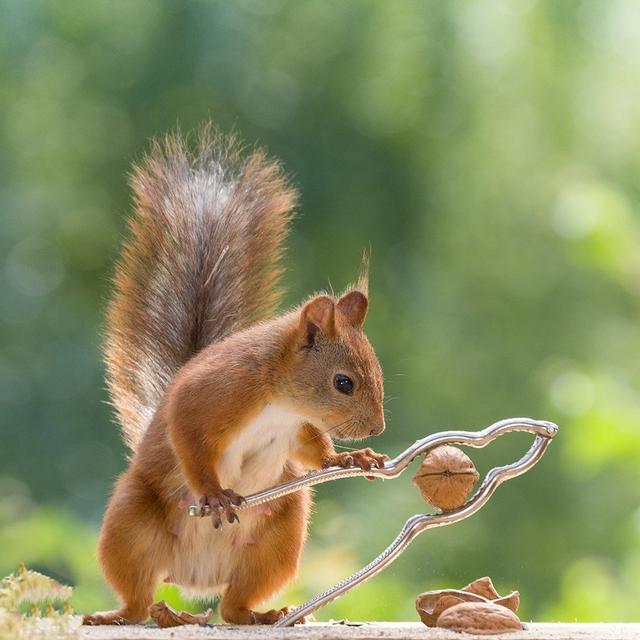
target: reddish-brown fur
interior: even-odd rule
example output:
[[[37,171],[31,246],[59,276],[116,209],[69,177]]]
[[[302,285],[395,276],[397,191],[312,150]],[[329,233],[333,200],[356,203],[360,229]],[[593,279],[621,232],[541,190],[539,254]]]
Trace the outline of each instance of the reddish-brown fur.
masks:
[[[190,157],[179,137],[168,140],[164,148],[158,147],[134,177],[138,208],[116,281],[116,295],[110,309],[107,348],[111,392],[128,442],[134,453],[128,470],[119,478],[105,514],[98,551],[105,576],[123,603],[118,610],[84,617],[87,624],[137,623],[146,620],[157,584],[166,578],[197,589],[222,588],[221,616],[227,621],[242,624],[275,622],[284,610],[256,613],[253,609],[294,577],[305,540],[311,493],[304,490],[269,503],[265,512],[258,507],[240,511],[237,525],[232,487],[222,485],[221,472],[229,473],[232,447],[239,447],[239,475],[260,467],[260,450],[252,450],[250,433],[264,439],[266,428],[275,429],[266,444],[274,459],[283,461],[275,479],[281,482],[322,466],[356,464],[366,469],[385,460],[370,450],[336,454],[331,437],[358,439],[384,430],[382,374],[376,356],[362,329],[368,305],[364,291],[352,291],[337,299],[324,294],[281,316],[265,321],[278,297],[273,291],[294,196],[275,165],[258,153],[242,164],[224,140],[203,135],[197,157]],[[184,506],[194,499],[210,504],[218,512],[208,519],[189,518]],[[335,373],[347,374],[355,383],[352,395],[341,394],[332,384]],[[283,427],[269,423],[273,416],[283,416]],[[215,183],[211,172],[233,177]],[[190,555],[204,548],[202,563]],[[238,228],[221,230],[220,221]],[[230,166],[218,165],[232,157]]]

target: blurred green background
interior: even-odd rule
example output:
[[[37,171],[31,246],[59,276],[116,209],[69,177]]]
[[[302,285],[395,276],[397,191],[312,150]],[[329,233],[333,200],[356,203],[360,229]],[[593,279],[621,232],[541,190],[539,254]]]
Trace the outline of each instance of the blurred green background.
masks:
[[[458,586],[488,573],[502,590],[520,589],[524,620],[638,620],[640,571],[640,4],[634,0],[550,1],[263,0],[226,2],[71,1],[1,0],[0,19],[0,574],[11,572],[20,560],[76,587],[73,603],[81,612],[111,606],[113,598],[102,580],[94,553],[98,526],[114,478],[125,466],[125,453],[106,401],[100,352],[103,311],[130,201],[127,176],[131,162],[141,157],[149,138],[179,126],[188,131],[210,117],[225,131],[234,129],[248,142],[258,141],[280,158],[303,195],[288,260],[289,304],[330,282],[337,290],[355,276],[363,248],[372,249],[370,335],[385,368],[389,413],[386,433],[370,445],[393,455],[424,434],[452,427],[479,428],[504,417],[525,415],[558,421],[562,432],[540,465],[524,477],[503,485],[482,513],[462,523],[425,534],[385,573],[321,612],[317,618],[415,619],[414,596],[425,589]],[[352,480],[321,486],[299,580],[276,602],[299,603],[367,562],[392,540],[407,516],[426,509],[408,476],[386,484]],[[530,443],[516,434],[473,456],[481,470],[517,459]],[[163,595],[180,605],[178,593],[166,587]]]

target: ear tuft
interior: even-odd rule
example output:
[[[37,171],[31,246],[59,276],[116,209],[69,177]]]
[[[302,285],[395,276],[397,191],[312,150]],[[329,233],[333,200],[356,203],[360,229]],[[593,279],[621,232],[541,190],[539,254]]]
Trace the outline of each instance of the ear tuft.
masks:
[[[333,299],[326,295],[322,295],[314,298],[307,303],[303,308],[301,314],[301,329],[303,333],[305,342],[304,347],[309,348],[313,347],[319,332],[328,337],[333,337],[335,334],[335,316],[334,312],[335,306]]]
[[[363,253],[361,263],[359,275],[355,284],[351,289],[362,292],[368,298],[369,277],[370,259],[370,250]]]
[[[345,293],[337,302],[337,308],[342,315],[353,327],[360,328],[363,326],[366,316],[368,308],[368,300],[365,294],[358,290]]]

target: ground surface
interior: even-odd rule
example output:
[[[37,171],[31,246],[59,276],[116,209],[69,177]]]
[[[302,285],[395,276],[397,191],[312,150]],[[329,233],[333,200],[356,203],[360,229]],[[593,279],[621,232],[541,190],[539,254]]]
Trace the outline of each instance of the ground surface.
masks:
[[[476,636],[429,628],[419,623],[371,623],[358,626],[335,624],[312,623],[307,625],[284,629],[273,629],[269,627],[236,627],[225,625],[202,627],[188,626],[166,629],[139,626],[117,627],[82,627],[81,638],[88,640],[195,640],[203,638],[221,640],[264,640],[271,639],[296,640],[350,640],[468,640],[491,637],[508,640],[640,640],[640,624],[553,624],[549,623],[527,624],[526,631],[495,636]]]

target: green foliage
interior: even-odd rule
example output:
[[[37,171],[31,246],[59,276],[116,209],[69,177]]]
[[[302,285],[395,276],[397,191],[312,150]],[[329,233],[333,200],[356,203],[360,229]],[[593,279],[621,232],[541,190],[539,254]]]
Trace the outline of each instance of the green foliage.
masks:
[[[0,235],[0,575],[13,571],[19,561],[76,587],[72,603],[80,612],[110,606],[113,601],[98,571],[94,548],[99,521],[113,478],[126,464],[106,400],[99,350],[104,301],[130,197],[125,178],[131,161],[141,156],[149,138],[177,125],[190,130],[211,115],[224,131],[235,128],[248,142],[259,141],[280,157],[302,191],[302,202],[289,257],[290,302],[331,282],[337,289],[355,277],[362,249],[372,247],[371,311],[367,329],[383,360],[389,404],[388,431],[371,446],[394,454],[421,435],[452,426],[478,428],[505,416],[529,415],[557,421],[563,430],[542,463],[528,475],[502,487],[482,513],[459,525],[424,534],[390,570],[321,613],[320,617],[411,619],[413,596],[428,588],[458,586],[489,573],[501,590],[521,589],[525,619],[632,619],[637,616],[640,578],[640,331],[639,113],[640,5],[630,0],[394,2],[285,0],[191,3],[173,1],[99,2],[0,0],[0,170],[2,174]],[[300,579],[278,602],[299,602],[369,561],[393,538],[406,517],[425,508],[408,479],[383,484],[350,480],[322,487]],[[519,457],[529,443],[516,436],[475,455],[483,469]],[[161,595],[180,607],[176,592],[165,586]]]

